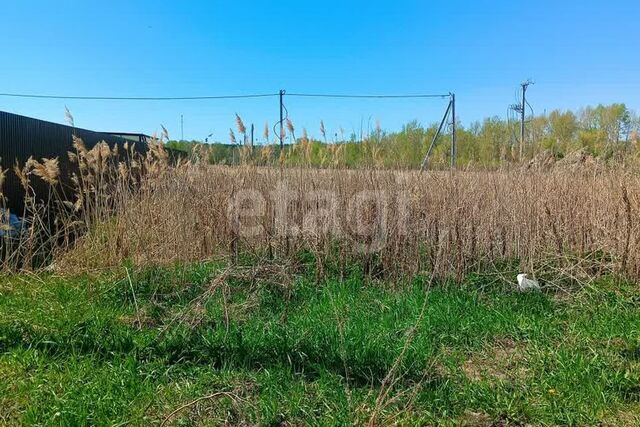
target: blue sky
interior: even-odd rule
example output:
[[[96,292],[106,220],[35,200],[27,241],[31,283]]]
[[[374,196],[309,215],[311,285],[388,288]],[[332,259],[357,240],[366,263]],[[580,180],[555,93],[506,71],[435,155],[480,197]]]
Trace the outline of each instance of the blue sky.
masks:
[[[184,1],[180,2],[136,1],[58,1],[5,1],[1,9],[0,92],[75,95],[121,96],[190,96],[276,92],[281,88],[291,92],[362,93],[456,93],[458,115],[463,124],[494,115],[504,117],[520,82],[530,77],[537,82],[529,91],[529,101],[537,113],[554,109],[576,109],[589,104],[623,102],[636,111],[640,110],[640,1],[544,1],[440,2],[397,0],[392,2],[352,1]],[[211,133],[225,142],[236,112],[261,131],[266,120],[273,126],[278,114],[277,98],[253,100],[142,102],[16,99],[0,97],[0,109],[63,123],[65,104],[73,113],[77,126],[98,130],[155,132],[164,124],[174,139],[180,137],[180,114],[184,115],[184,138],[200,139]],[[286,105],[297,128],[307,127],[316,136],[320,118],[332,134],[343,128],[346,134],[378,119],[384,128],[395,129],[413,118],[425,124],[438,121],[447,103],[440,100],[349,100],[287,98]]]

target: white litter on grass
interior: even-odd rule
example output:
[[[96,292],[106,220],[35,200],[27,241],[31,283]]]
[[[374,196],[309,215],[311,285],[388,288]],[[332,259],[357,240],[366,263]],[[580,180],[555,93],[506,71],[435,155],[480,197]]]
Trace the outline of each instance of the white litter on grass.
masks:
[[[517,274],[518,289],[519,291],[536,290],[540,290],[540,286],[539,282],[533,279],[529,279],[525,273]]]

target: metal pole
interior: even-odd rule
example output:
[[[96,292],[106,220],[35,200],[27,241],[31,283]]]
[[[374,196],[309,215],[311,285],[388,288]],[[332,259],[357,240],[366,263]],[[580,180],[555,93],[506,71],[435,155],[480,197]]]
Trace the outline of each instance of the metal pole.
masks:
[[[452,169],[456,167],[457,146],[456,133],[456,123],[455,100],[455,93],[450,94],[451,99],[450,104],[451,102],[452,126],[451,152],[451,167]]]
[[[252,122],[251,127],[251,150],[253,153],[254,143],[254,125]]]
[[[452,102],[450,101],[444,114],[441,122],[425,156],[422,163],[421,167],[421,171],[427,168],[429,158],[434,147],[437,139],[440,134],[443,127],[446,121],[452,106]]]
[[[184,141],[184,129],[183,116],[181,113],[181,141]]]
[[[521,140],[520,147],[520,160],[524,159],[523,158],[523,149],[525,141],[525,116],[526,94],[527,84],[523,82],[522,87],[522,94],[521,113],[520,140]]]
[[[280,120],[280,134],[279,132],[280,148],[280,149],[282,153],[284,142],[283,136],[284,132],[284,113],[283,108],[284,110],[283,98],[285,91],[281,89],[279,92]]]

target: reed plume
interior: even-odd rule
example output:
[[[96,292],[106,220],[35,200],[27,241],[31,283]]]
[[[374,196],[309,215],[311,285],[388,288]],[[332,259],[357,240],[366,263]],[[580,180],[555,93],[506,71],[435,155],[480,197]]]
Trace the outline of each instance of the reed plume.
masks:
[[[169,141],[170,139],[168,130],[162,124],[161,126],[161,135],[160,140],[163,141]],[[125,149],[126,151],[126,148]]]
[[[268,122],[266,122],[264,127],[263,134],[263,138],[264,136],[265,143],[269,143],[270,131]]]
[[[325,126],[323,120],[321,120],[320,123],[320,132],[322,136],[325,143],[327,142],[326,131]]]
[[[235,117],[237,129],[240,134],[245,135],[246,135],[246,128],[240,116],[236,113]]]
[[[60,172],[58,158],[51,159],[43,158],[41,163],[35,160],[34,159],[32,173],[40,178],[44,181],[51,186],[57,185],[58,181],[58,177]]]
[[[2,168],[1,163],[1,157],[0,160],[0,200],[2,200],[3,194],[4,180],[5,182],[6,174],[7,170]]]
[[[19,180],[22,187],[26,192],[30,188],[29,177],[31,166],[33,163],[33,159],[34,158],[30,157],[22,168],[16,159],[13,170],[15,174]]]
[[[69,126],[74,127],[75,127],[74,118],[67,106],[65,106],[65,120]]]
[[[295,130],[294,126],[292,122],[288,117],[286,120],[286,127],[290,134],[291,134],[293,142],[295,143],[296,139],[295,136]]]

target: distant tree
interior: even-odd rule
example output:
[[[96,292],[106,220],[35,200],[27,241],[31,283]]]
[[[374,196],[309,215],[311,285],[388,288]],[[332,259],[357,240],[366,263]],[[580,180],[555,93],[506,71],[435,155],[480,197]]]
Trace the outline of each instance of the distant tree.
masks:
[[[558,110],[554,110],[549,114],[548,119],[549,134],[558,144],[563,143],[568,143],[574,141],[578,128],[578,123],[577,118],[572,111],[562,112]]]
[[[559,110],[554,110],[548,116],[539,118],[546,122],[545,136],[540,140],[542,149],[550,149],[556,154],[563,154],[570,150],[575,143],[578,135],[579,127],[578,119],[574,113],[570,111],[563,112]]]
[[[594,108],[589,106],[582,111],[580,120],[582,129],[581,136],[582,142],[587,141],[597,149],[602,150],[607,150],[611,144],[615,144],[621,142],[628,142],[631,130],[632,120],[632,114],[627,108],[625,104],[612,104],[608,106],[600,104]]]
[[[425,127],[413,119],[396,132],[385,132],[378,124],[359,135],[354,130],[347,139],[342,127],[329,138],[323,121],[320,125],[320,139],[315,140],[303,130],[301,139],[295,139],[293,123],[287,121],[287,130],[294,144],[287,144],[282,152],[276,145],[263,152],[263,148],[256,148],[255,158],[266,164],[270,158],[281,158],[287,165],[336,166],[358,167],[367,166],[386,167],[419,168],[437,130],[438,122]],[[557,157],[582,147],[595,155],[604,157],[619,156],[638,151],[638,130],[640,126],[640,118],[623,104],[611,104],[588,107],[578,112],[555,110],[548,114],[534,117],[527,121],[527,143],[525,147],[526,158],[530,158],[547,149],[552,150]],[[519,139],[519,123],[507,121],[499,117],[492,117],[465,127],[457,122],[457,164],[461,166],[472,164],[488,167],[494,167],[517,160],[517,143]],[[235,164],[237,155],[236,134],[230,129],[230,144],[205,144],[210,163]],[[445,127],[432,152],[429,165],[434,168],[447,168],[450,162],[451,130]],[[198,141],[170,141],[166,145],[191,152]],[[241,136],[247,132],[238,116],[236,120],[237,131]],[[264,137],[266,143],[269,138],[269,126],[265,124]]]

